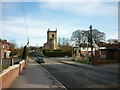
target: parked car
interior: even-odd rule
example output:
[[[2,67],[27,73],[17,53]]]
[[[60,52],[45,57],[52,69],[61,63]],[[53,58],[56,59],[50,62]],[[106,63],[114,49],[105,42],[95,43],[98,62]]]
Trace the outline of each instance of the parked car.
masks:
[[[45,59],[42,57],[37,57],[36,62],[42,64],[40,63],[45,63]]]

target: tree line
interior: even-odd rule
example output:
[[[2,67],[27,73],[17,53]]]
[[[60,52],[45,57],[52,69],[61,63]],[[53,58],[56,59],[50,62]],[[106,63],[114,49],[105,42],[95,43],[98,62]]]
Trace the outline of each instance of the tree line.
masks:
[[[58,46],[60,47],[61,51],[72,51],[72,47],[76,44],[81,45],[79,44],[86,43],[90,43],[90,37],[91,39],[90,34],[90,30],[77,30],[72,33],[71,37],[59,37],[58,40]],[[106,34],[105,33],[100,31],[96,29],[92,29],[92,41],[93,45],[98,44],[98,42],[105,42],[106,40]],[[14,40],[10,42],[14,43],[9,47],[14,48],[11,50],[15,56],[16,55],[22,56],[23,48],[25,47],[16,48],[17,45],[15,41]],[[118,40],[116,39],[109,39],[108,42],[110,43],[114,42],[118,42]],[[31,46],[30,48],[32,49]],[[34,48],[36,48],[35,46]]]
[[[77,30],[73,32],[71,37],[70,38],[60,37],[58,39],[58,46],[62,47],[60,48],[71,46],[71,47],[76,44],[80,45],[82,43],[90,43],[90,30]],[[98,44],[98,42],[102,42],[106,40],[106,36],[104,32],[100,32],[99,30],[95,29],[93,29],[92,32],[92,43],[94,44]]]

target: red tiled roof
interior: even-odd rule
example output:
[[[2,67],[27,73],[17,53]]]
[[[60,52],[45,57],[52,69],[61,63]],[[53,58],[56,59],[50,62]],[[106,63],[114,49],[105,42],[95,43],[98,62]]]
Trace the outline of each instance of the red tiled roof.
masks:
[[[90,47],[90,44],[84,43],[79,46],[81,47],[88,47],[86,46]]]
[[[0,42],[1,41],[5,43],[11,45],[9,44],[13,44],[12,43],[4,41],[4,40],[0,38]]]
[[[98,46],[101,47],[114,48],[120,48],[120,42],[117,42],[113,44],[108,43],[104,42],[98,42]],[[86,46],[90,47],[90,44],[84,43],[78,46],[84,47],[88,47]]]

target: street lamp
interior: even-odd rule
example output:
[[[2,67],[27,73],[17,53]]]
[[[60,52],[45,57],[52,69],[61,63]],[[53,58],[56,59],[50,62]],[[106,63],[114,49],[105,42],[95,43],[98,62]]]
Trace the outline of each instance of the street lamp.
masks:
[[[93,65],[93,52],[92,39],[92,26],[91,24],[89,28],[90,30],[90,40],[91,52],[91,59]]]

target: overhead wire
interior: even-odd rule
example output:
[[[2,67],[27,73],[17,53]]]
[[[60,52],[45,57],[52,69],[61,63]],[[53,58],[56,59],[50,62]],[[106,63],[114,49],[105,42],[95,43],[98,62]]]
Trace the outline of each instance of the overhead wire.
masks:
[[[2,37],[3,29],[2,31],[3,27],[3,11],[2,13],[3,9],[3,2],[4,1],[0,0],[1,6],[1,35],[0,33],[2,39]],[[0,64],[2,67],[2,42],[0,42],[1,46],[0,44]],[[0,68],[0,71],[3,71],[1,69],[3,68]]]
[[[29,46],[29,36],[28,29],[26,16],[25,9],[24,2],[20,2],[22,3],[23,15],[24,19],[24,23],[26,31],[28,41],[27,39],[27,46]]]

